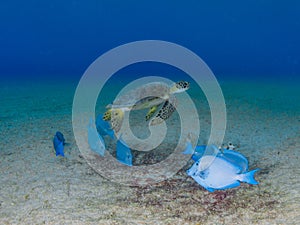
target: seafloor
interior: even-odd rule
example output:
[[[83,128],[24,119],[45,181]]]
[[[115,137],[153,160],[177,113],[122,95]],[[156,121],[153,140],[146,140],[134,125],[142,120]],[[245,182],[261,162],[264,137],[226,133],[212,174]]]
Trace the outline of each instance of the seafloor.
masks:
[[[224,143],[230,141],[237,145],[237,149],[248,158],[250,169],[261,168],[255,177],[261,184],[254,186],[243,184],[238,188],[210,193],[206,191],[185,174],[185,168],[178,172],[173,178],[154,185],[143,187],[129,187],[114,183],[101,177],[88,165],[78,149],[72,131],[72,102],[76,83],[62,82],[58,84],[49,82],[31,83],[1,83],[0,96],[0,130],[1,134],[0,165],[0,224],[299,224],[300,218],[300,162],[299,158],[300,140],[300,92],[296,86],[287,83],[247,82],[227,81],[221,83],[227,105],[227,128]],[[204,100],[191,91],[200,113],[201,127],[201,136],[198,143],[205,144],[209,129],[210,112]],[[63,132],[68,143],[64,148],[68,158],[56,157],[53,149],[52,138],[57,130]]]

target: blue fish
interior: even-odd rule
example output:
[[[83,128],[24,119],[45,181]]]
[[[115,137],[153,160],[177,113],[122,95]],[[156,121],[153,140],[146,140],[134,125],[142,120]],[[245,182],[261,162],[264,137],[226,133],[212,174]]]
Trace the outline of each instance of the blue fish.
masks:
[[[132,154],[130,149],[124,141],[120,138],[117,142],[117,150],[116,148],[117,153],[117,157],[118,161],[126,165],[131,166],[132,166]]]
[[[63,134],[59,131],[57,131],[55,135],[56,137],[57,135],[57,137],[63,144],[64,146],[65,144],[65,139]]]
[[[58,131],[57,131],[53,139],[53,142],[54,148],[56,152],[56,156],[61,155],[61,156],[65,156],[64,153],[64,146],[65,140],[62,133]]]
[[[107,135],[111,137],[112,139],[116,138],[114,136],[114,130],[112,129],[111,128],[110,124],[106,121],[103,120],[103,114],[102,116],[101,114],[97,116],[96,121],[96,128],[100,135],[103,136]]]
[[[104,156],[105,152],[105,146],[104,141],[102,137],[97,131],[94,123],[92,119],[90,119],[90,122],[88,126],[88,143],[89,145],[91,150],[98,154],[102,156]]]
[[[244,182],[255,185],[259,183],[254,179],[254,175],[259,169],[251,170],[253,171],[248,172],[248,162],[246,158],[241,154],[235,151],[231,150],[224,149],[222,153],[221,150],[216,156],[210,155],[203,155],[194,163],[191,168],[187,170],[187,174],[192,177],[195,181],[209,191],[212,192],[216,190],[223,190],[236,187],[240,185],[240,182]],[[200,148],[198,148],[198,154],[204,154],[205,149],[203,146]]]

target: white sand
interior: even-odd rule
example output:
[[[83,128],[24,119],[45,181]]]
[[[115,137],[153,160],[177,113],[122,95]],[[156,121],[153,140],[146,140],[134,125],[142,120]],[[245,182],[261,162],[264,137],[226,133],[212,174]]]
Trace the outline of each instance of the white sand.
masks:
[[[93,171],[81,156],[72,134],[71,114],[72,100],[75,86],[33,85],[20,88],[16,91],[16,87],[1,88],[0,109],[1,134],[0,165],[0,224],[198,224],[296,224],[300,219],[300,162],[299,158],[300,138],[299,130],[300,120],[298,108],[291,105],[295,101],[300,102],[298,97],[270,86],[255,86],[251,84],[226,83],[222,86],[225,94],[228,114],[228,125],[224,142],[231,141],[239,145],[238,150],[249,159],[251,169],[259,167],[263,169],[255,175],[260,184],[256,186],[243,184],[238,188],[210,193],[206,191],[185,175],[184,170],[180,171],[174,178],[151,187],[137,188],[126,187],[106,180]],[[69,158],[55,157],[52,142],[53,136],[57,130],[61,130],[69,144],[64,149]],[[209,109],[201,102],[197,102],[201,116],[201,132],[200,142],[207,138],[209,127]],[[257,95],[252,91],[257,90]]]

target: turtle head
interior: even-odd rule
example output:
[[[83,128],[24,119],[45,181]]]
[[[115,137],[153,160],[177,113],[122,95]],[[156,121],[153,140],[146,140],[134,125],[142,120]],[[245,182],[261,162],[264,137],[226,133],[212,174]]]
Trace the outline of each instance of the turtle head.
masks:
[[[170,92],[171,93],[178,93],[183,92],[189,89],[190,85],[190,83],[186,81],[180,81],[176,82],[172,87],[171,85]]]

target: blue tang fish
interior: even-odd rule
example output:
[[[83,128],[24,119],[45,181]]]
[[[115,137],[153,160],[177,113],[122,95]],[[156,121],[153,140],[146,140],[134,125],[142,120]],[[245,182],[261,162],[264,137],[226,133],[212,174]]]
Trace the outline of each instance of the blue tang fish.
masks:
[[[116,148],[117,153],[117,157],[118,161],[126,165],[131,166],[132,166],[132,155],[131,150],[124,141],[120,138],[117,142],[117,150]]]
[[[59,131],[57,131],[55,135],[56,135],[59,140],[63,143],[64,146],[65,144],[65,139],[63,134]]]
[[[56,156],[61,155],[61,156],[65,156],[64,153],[64,148],[65,140],[63,134],[61,132],[57,131],[53,139],[53,142],[54,148],[56,152]]]
[[[102,156],[104,156],[105,152],[105,146],[104,141],[102,137],[97,131],[95,125],[92,118],[90,121],[88,127],[88,143],[90,147],[91,150],[98,154]]]
[[[104,141],[102,137],[107,135],[113,139],[114,141],[115,137],[114,132],[111,128],[108,122],[103,120],[103,114],[102,116],[101,114],[97,116],[95,126],[92,119],[90,121],[88,128],[88,141],[91,149],[102,156],[104,156],[105,150],[105,146]],[[131,150],[127,145],[124,140],[123,141],[120,137],[117,141],[116,152],[117,160],[122,163],[129,166],[132,166],[132,155]]]
[[[114,130],[112,129],[111,128],[110,124],[106,121],[103,120],[103,114],[102,116],[101,114],[97,116],[96,121],[96,128],[98,132],[101,136],[105,136],[107,135],[111,137],[112,139],[116,138],[114,136]]]
[[[204,155],[204,151],[206,148],[206,146],[202,146],[195,150],[196,154],[193,159],[197,161],[187,170],[187,174],[192,177],[195,181],[209,191],[212,192],[216,190],[223,190],[236,187],[240,185],[240,182],[245,182],[254,185],[259,183],[254,179],[254,175],[259,169],[251,170],[253,171],[248,172],[248,162],[246,158],[241,154],[235,151],[231,150],[224,149],[223,152],[221,150],[216,156],[210,155]],[[202,157],[198,158],[200,154]]]

